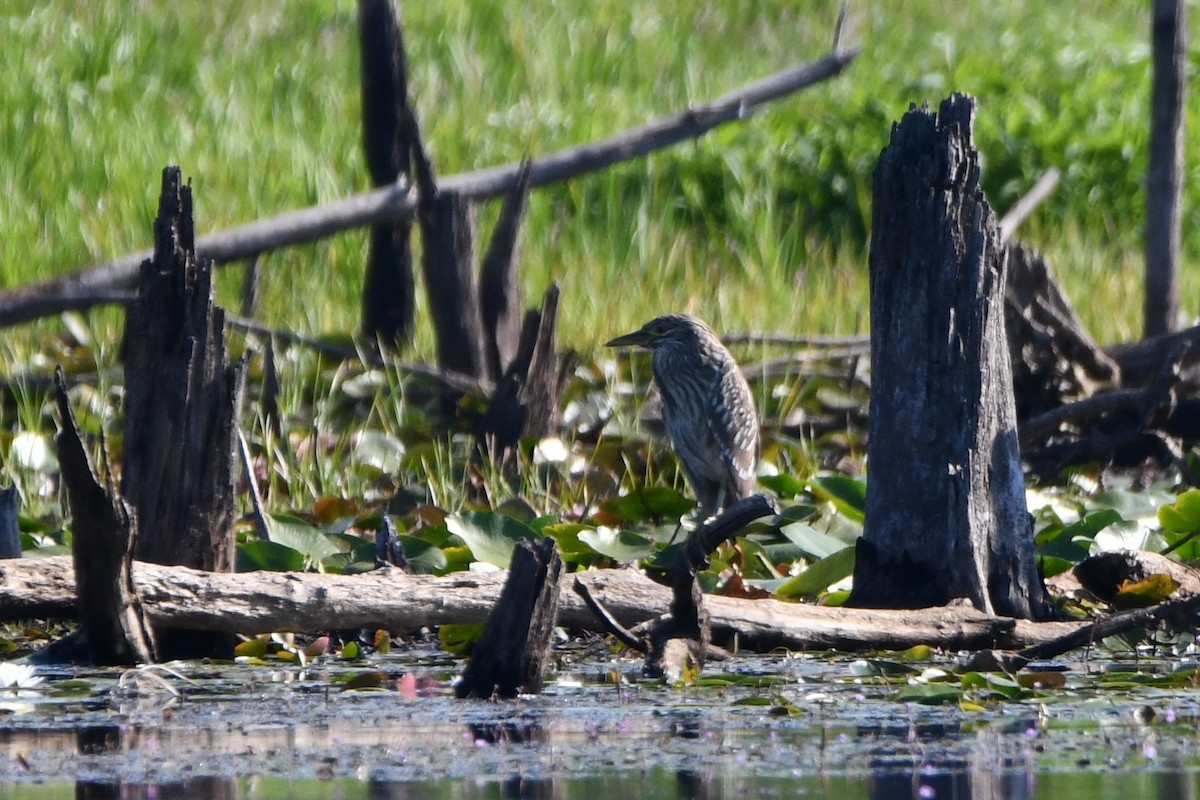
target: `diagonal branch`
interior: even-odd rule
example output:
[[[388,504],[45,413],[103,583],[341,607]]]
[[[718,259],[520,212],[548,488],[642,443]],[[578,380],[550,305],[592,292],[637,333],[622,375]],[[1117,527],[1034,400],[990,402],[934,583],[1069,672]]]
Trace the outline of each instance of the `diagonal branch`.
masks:
[[[687,109],[604,139],[559,151],[532,162],[530,173],[531,188],[563,181],[697,137],[723,124],[745,119],[754,109],[840,74],[857,56],[860,48],[836,49],[821,59],[793,67],[744,86],[712,102]],[[416,210],[419,200],[406,184],[394,184],[325,205],[293,211],[201,237],[195,241],[198,255],[222,264],[288,246],[314,241],[349,229],[410,218]],[[0,294],[0,327],[13,325],[56,313],[98,305],[133,285],[140,263],[153,254],[148,250],[93,265],[69,274]],[[468,201],[495,198],[507,193],[518,180],[522,162],[514,163],[444,178],[437,183],[440,190],[455,191]]]

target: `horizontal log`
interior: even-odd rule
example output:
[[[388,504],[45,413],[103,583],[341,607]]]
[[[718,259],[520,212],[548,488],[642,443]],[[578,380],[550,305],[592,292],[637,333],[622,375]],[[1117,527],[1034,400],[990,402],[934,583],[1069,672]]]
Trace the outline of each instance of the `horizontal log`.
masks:
[[[308,631],[375,626],[402,633],[428,626],[484,622],[499,594],[508,573],[459,573],[442,577],[411,575],[389,568],[358,575],[262,572],[223,574],[134,562],[134,586],[153,625],[253,634],[281,631]],[[844,609],[783,602],[707,596],[715,640],[737,639],[742,648],[760,651],[776,648],[857,650],[896,649],[922,644],[950,649],[1015,648],[1043,642],[1084,627],[1087,623],[1029,623],[987,616],[971,609],[955,607],[915,610]],[[74,616],[75,584],[70,557],[46,557],[0,561],[0,620]],[[671,591],[632,569],[579,572],[589,591],[627,628],[661,614],[669,607]],[[568,627],[595,630],[603,628],[575,592],[562,591],[558,623]]]

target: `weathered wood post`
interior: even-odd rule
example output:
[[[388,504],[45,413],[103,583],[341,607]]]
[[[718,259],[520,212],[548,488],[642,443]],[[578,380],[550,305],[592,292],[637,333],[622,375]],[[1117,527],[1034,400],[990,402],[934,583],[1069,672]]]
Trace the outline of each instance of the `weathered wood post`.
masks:
[[[1151,105],[1149,160],[1146,182],[1146,197],[1144,334],[1147,338],[1172,332],[1178,327],[1182,203],[1185,174],[1185,123],[1188,58],[1187,3],[1183,0],[1153,0],[1152,7],[1153,87]]]
[[[509,575],[459,683],[456,687],[456,697],[486,699],[496,695],[503,698],[514,698],[519,692],[534,693],[540,691],[550,654],[552,633],[556,623],[560,594],[559,586],[564,568],[562,558],[553,539],[548,537],[539,542],[518,542],[511,559]]]
[[[392,184],[409,174],[411,145],[404,120],[408,110],[406,60],[401,26],[392,0],[359,0],[358,18],[360,39],[362,108],[365,155],[373,186],[378,187]],[[403,217],[391,222],[379,223],[371,227],[369,251],[364,281],[362,330],[367,339],[393,345],[407,343],[411,337],[415,314],[415,287],[410,243],[412,223],[410,218]]]
[[[128,309],[126,325],[128,346],[125,362],[125,415],[121,490],[136,512],[139,534],[134,555],[140,560],[169,565],[181,565],[216,572],[233,572],[234,556],[233,523],[236,517],[236,427],[243,396],[246,359],[230,364],[225,348],[224,311],[213,303],[212,260],[195,256],[191,187],[183,184],[179,167],[164,168],[158,218],[155,223],[155,256],[142,264],[138,296]],[[177,657],[169,637],[158,637],[163,657]]]
[[[137,520],[129,503],[117,492],[106,464],[101,465],[106,484],[99,483],[93,470],[68,399],[65,377],[60,366],[55,372],[56,398],[62,426],[54,438],[72,518],[72,550],[80,628],[87,656],[93,663],[103,665],[127,665],[155,662],[157,654],[154,634],[147,621],[132,580],[132,562],[137,533]]]
[[[865,532],[858,545],[851,604],[868,607],[918,607],[940,605],[962,598],[985,612],[1040,619],[1050,611],[1035,559],[1032,526],[1026,503],[1003,318],[1005,254],[995,219],[979,185],[979,158],[972,141],[973,99],[955,94],[943,102],[937,114],[913,107],[893,129],[875,172],[873,225],[870,249],[872,375],[868,455],[869,472]]]
[[[19,529],[19,496],[15,483],[7,486],[0,486],[0,558],[20,558],[22,553]]]

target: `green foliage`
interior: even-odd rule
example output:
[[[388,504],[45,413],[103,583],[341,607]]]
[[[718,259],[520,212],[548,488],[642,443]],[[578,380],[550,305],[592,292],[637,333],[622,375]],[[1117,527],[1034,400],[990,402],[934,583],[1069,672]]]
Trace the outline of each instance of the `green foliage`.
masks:
[[[464,511],[446,518],[447,528],[466,543],[476,560],[504,568],[508,568],[516,544],[521,541],[533,541],[537,538],[535,532],[526,525],[510,517],[494,512],[480,512]]]

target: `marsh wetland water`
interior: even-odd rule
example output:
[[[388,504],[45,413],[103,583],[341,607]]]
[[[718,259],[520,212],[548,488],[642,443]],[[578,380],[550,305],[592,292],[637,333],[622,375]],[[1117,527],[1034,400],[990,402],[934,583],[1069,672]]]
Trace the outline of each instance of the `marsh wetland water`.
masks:
[[[1200,762],[1200,694],[1189,687],[1195,665],[1141,660],[1051,664],[1028,686],[996,676],[962,676],[925,664],[834,656],[746,656],[707,666],[704,679],[686,687],[641,681],[634,661],[568,658],[542,694],[508,702],[458,701],[451,688],[461,663],[435,648],[409,648],[351,663],[332,661],[300,666],[181,663],[151,673],[39,668],[40,684],[0,696],[0,795],[19,797],[457,797],[687,797],[762,796],[963,798],[1196,797]]]

